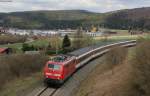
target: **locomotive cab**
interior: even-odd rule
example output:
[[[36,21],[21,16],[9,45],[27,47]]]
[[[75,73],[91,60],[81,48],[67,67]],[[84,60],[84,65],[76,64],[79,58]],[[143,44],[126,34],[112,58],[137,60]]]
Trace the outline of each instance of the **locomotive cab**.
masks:
[[[60,84],[62,84],[64,81],[64,77],[65,67],[64,69],[65,63],[70,59],[68,57],[63,55],[58,55],[60,56],[55,56],[50,58],[50,59],[46,64],[44,68],[44,76],[45,80],[44,78],[45,83]]]
[[[63,74],[62,75],[63,71],[63,66],[61,64],[54,62],[49,61],[49,63],[48,61],[44,69],[44,75],[46,82],[48,82],[52,83],[50,82],[55,83],[59,83],[63,82],[62,78]]]

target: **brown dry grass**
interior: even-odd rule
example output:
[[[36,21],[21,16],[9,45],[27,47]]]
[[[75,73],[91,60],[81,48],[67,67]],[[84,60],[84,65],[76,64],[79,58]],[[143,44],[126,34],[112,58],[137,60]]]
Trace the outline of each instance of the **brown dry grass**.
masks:
[[[108,66],[112,66],[112,68],[117,65],[122,64],[124,63],[127,57],[128,50],[127,49],[123,47],[118,46],[113,48],[106,54],[104,63],[110,65]],[[113,73],[113,68],[112,70],[112,75]]]
[[[19,78],[21,77],[25,77],[37,72],[40,72],[44,65],[47,60],[47,57],[43,55],[34,55],[18,54],[14,54],[12,55],[8,55],[0,56],[0,84],[1,84],[0,88],[4,86],[3,85],[9,81],[19,77]]]
[[[107,66],[109,65],[104,64],[98,67],[89,75],[87,80],[82,84],[80,89],[79,90],[77,95],[75,96],[133,96],[132,92],[130,93],[129,93],[131,89],[132,91],[132,86],[129,86],[131,82],[128,82],[132,80],[132,77],[130,77],[131,72],[131,68],[130,65],[126,64],[119,65],[113,68],[113,70],[115,74],[112,75],[112,72],[111,67]]]
[[[20,43],[25,42],[27,38],[25,37],[27,36],[14,35],[0,35],[0,44],[4,44],[13,43]]]
[[[132,68],[134,68],[133,71],[133,85],[135,90],[137,90],[138,96],[150,96],[150,81],[149,83],[150,79],[150,40],[144,40],[144,39],[140,41],[135,51],[135,53],[136,53],[132,59],[131,64],[132,62]]]
[[[76,95],[77,96],[136,96],[132,86],[132,68],[128,61],[126,57],[127,57],[127,53],[128,51],[123,48],[119,47],[112,49],[108,54],[103,57],[103,59],[93,72],[87,77],[87,80],[81,84],[81,86]],[[112,73],[113,71],[113,75]],[[132,89],[132,93],[131,91]]]

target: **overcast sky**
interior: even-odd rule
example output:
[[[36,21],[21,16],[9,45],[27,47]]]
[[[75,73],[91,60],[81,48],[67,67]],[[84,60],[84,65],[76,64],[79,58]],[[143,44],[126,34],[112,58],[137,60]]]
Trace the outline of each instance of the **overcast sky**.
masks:
[[[87,10],[95,12],[105,12],[117,10],[124,9],[134,8],[141,7],[149,7],[150,5],[150,0],[0,0],[0,12],[6,12],[23,11],[40,10],[65,10],[78,9]]]

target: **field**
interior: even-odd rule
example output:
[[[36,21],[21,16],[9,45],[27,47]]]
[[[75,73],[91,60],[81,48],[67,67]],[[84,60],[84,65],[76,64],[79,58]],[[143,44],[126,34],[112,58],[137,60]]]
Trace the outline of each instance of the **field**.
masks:
[[[10,44],[0,45],[0,47],[5,47],[14,48],[12,49],[16,50],[17,54],[18,53],[22,52],[22,44],[24,43],[13,43],[15,44]],[[41,39],[39,40],[33,41],[28,43],[29,45],[40,46],[48,46],[49,42],[49,40],[47,39]]]
[[[119,35],[115,36],[114,35],[112,36],[106,36],[98,37],[94,37],[95,42],[99,42],[105,40],[110,40],[108,41],[113,40],[111,41],[118,40],[127,40],[136,39],[140,37],[141,37],[141,36],[141,35],[130,35],[127,33],[127,30],[117,30],[118,31],[120,32]],[[43,39],[45,38],[41,39],[40,39],[30,42],[26,42],[30,45],[32,45],[38,47],[44,47],[45,45],[45,47],[49,45],[50,41],[50,39],[48,38]],[[0,47],[9,47],[14,49],[14,51],[15,49],[17,53],[20,52],[18,53],[22,52],[21,48],[22,50],[22,44],[24,43],[13,43],[15,44],[10,44],[0,45]],[[148,34],[146,34],[142,35],[142,36],[145,36]],[[73,38],[69,38],[72,40],[73,42]],[[126,34],[127,35],[122,35],[122,34]],[[116,30],[112,30],[115,31],[116,31]],[[63,39],[62,37],[61,40]]]
[[[16,43],[14,44],[10,44],[0,45],[0,47],[7,47],[14,48],[18,50],[20,50],[22,46],[22,43]]]

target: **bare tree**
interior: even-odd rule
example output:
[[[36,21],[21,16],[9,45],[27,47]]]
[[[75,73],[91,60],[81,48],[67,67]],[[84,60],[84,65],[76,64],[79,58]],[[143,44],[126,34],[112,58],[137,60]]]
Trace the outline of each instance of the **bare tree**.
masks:
[[[58,54],[58,52],[61,48],[61,38],[60,40],[59,36],[56,35],[56,36],[51,37],[50,40],[50,44],[52,48],[56,50],[56,54]]]
[[[74,35],[74,37],[72,47],[76,49],[83,47],[82,46],[82,45],[83,31],[80,29],[82,28],[78,29]]]
[[[93,37],[89,36],[80,28],[76,33],[75,33],[73,42],[72,47],[76,49],[88,46],[93,44],[94,40]]]

